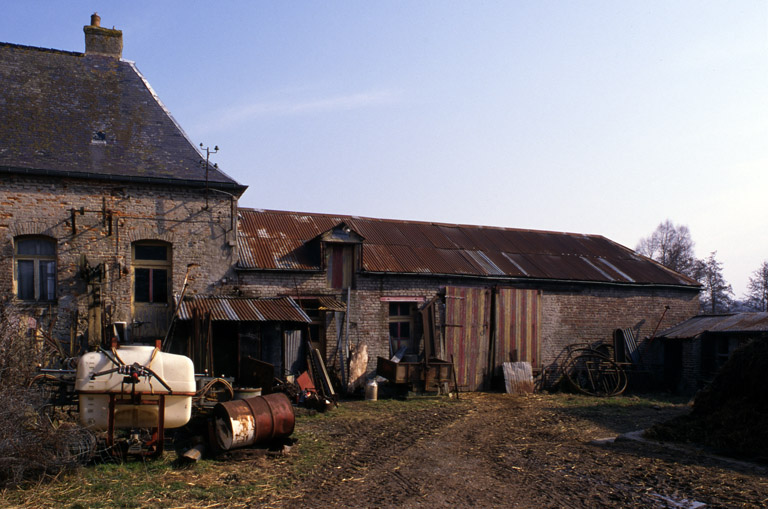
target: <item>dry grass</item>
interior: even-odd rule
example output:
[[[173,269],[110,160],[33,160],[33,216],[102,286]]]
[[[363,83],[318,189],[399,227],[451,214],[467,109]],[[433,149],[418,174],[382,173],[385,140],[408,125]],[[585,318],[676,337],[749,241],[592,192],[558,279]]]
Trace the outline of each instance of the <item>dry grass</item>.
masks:
[[[62,426],[52,418],[46,407],[47,399],[40,386],[31,383],[38,373],[36,369],[51,354],[45,345],[37,341],[30,331],[29,321],[18,312],[13,305],[3,301],[0,305],[0,488],[48,478],[77,463],[76,451],[83,442],[89,442],[90,435],[72,422]]]

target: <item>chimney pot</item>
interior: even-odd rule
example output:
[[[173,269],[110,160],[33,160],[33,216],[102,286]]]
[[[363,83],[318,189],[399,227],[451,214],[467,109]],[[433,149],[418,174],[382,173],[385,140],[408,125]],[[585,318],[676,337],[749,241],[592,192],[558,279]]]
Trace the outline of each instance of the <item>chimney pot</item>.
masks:
[[[97,12],[94,12],[91,16],[91,20],[90,24],[91,26],[100,27],[100,21],[101,19]]]

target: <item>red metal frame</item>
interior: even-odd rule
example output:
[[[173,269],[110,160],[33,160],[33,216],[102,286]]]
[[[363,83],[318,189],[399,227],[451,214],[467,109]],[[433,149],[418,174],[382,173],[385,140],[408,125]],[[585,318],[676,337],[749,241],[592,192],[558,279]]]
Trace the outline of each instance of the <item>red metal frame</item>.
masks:
[[[164,445],[165,394],[159,394],[157,400],[149,400],[141,399],[144,393],[133,394],[130,399],[117,399],[117,394],[113,393],[109,395],[109,410],[107,439],[107,446],[111,449],[115,443],[114,437],[115,425],[115,406],[119,403],[128,403],[134,405],[158,405],[158,420],[157,427],[152,428],[152,438],[145,445],[147,449],[146,457],[158,457],[163,453]]]

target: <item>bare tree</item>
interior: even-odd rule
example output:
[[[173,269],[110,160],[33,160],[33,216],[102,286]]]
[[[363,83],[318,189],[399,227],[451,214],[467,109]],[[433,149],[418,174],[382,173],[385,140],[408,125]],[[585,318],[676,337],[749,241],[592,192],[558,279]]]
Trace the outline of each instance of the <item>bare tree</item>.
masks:
[[[764,312],[768,311],[768,261],[763,261],[760,267],[754,271],[749,279],[747,290],[745,297],[746,302],[749,307],[758,311]]]
[[[656,261],[668,268],[691,277],[696,277],[697,260],[694,255],[694,245],[688,227],[684,225],[676,225],[668,219],[660,223],[651,235],[640,240],[635,250],[639,253]]]
[[[726,282],[722,273],[722,263],[716,260],[716,251],[712,251],[707,259],[696,261],[696,271],[699,276],[699,280],[703,286],[700,296],[701,310],[713,313],[727,312],[730,308],[733,302],[732,298],[733,294],[731,285]]]

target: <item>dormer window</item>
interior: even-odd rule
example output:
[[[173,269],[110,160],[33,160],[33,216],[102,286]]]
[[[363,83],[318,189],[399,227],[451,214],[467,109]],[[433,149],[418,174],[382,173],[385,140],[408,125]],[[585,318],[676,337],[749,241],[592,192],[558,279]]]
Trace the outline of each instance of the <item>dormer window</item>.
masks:
[[[354,283],[354,278],[358,265],[360,246],[363,241],[363,237],[356,233],[351,227],[344,223],[341,223],[330,230],[321,235],[325,254],[325,265],[327,273],[327,283],[330,288],[339,289],[344,289],[352,287]]]
[[[329,287],[337,289],[344,289],[352,286],[355,261],[355,246],[334,244],[327,246],[326,251],[327,281]]]
[[[97,131],[93,133],[93,134],[91,142],[93,144],[100,144],[105,145],[106,143],[106,134],[102,131]]]

